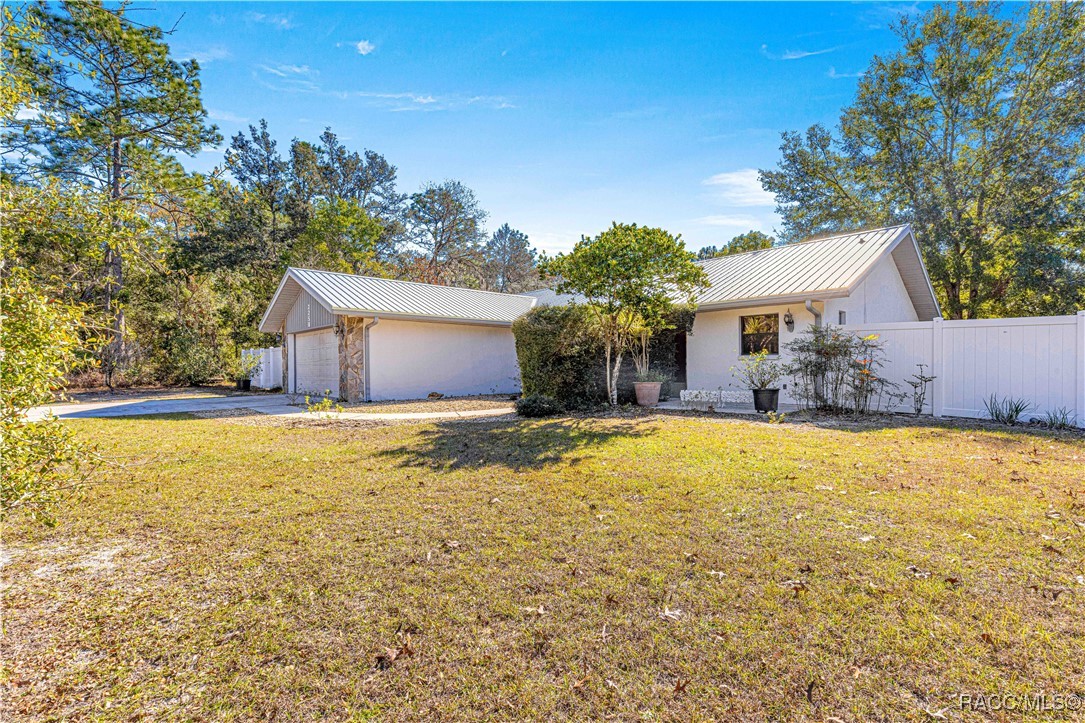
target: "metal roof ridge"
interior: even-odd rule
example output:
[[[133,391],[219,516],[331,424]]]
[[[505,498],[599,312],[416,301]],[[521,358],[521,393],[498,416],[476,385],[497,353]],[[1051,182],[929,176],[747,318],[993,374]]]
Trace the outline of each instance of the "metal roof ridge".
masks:
[[[355,279],[366,279],[418,286],[437,289],[450,289],[487,294],[493,294],[505,297],[522,298],[533,298],[525,294],[515,294],[497,291],[477,289],[466,287],[444,285],[374,276],[322,270],[299,267],[288,267],[287,272],[298,271],[347,277]]]

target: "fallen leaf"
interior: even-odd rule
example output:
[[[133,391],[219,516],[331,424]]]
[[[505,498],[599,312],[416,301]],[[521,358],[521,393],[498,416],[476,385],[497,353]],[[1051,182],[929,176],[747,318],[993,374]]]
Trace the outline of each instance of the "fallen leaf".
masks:
[[[679,620],[683,613],[680,609],[671,609],[665,606],[664,611],[660,613],[660,617],[664,619],[673,620]]]
[[[809,590],[805,580],[788,580],[780,584],[785,588],[793,591],[796,597],[798,597],[800,593]]]

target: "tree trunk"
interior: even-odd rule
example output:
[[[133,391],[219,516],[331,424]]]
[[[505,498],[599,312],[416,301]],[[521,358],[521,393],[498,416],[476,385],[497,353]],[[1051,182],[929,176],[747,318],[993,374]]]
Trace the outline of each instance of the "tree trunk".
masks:
[[[104,257],[105,295],[105,307],[107,318],[111,316],[111,338],[107,346],[104,370],[107,385],[112,390],[114,370],[122,364],[125,357],[125,319],[123,311],[116,302],[116,297],[123,287],[123,273],[122,256],[117,246],[116,238],[105,250]],[[115,208],[121,197],[121,176],[123,168],[121,158],[121,140],[117,138],[111,142],[111,164],[110,197],[113,204],[113,228],[119,238],[124,221],[116,215]]]
[[[616,354],[612,372],[608,367],[608,378],[610,402],[612,406],[617,406],[618,402],[618,379],[622,361],[623,353],[619,350]]]

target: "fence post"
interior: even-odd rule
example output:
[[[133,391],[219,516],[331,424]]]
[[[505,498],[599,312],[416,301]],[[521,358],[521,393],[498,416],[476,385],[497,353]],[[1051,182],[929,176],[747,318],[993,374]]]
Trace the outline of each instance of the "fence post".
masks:
[[[942,317],[937,317],[932,320],[932,351],[931,360],[932,366],[931,375],[935,377],[932,383],[932,416],[937,417],[942,417],[944,412],[947,381],[945,374],[943,335],[944,324]]]
[[[1085,427],[1085,310],[1079,310],[1076,315],[1076,358],[1077,362],[1076,381],[1076,407],[1077,423],[1079,427]]]

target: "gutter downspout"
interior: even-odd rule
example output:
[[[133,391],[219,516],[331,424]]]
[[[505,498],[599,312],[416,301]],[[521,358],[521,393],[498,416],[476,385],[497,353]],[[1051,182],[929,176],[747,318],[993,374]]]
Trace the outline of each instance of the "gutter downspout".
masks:
[[[370,329],[378,324],[380,320],[380,316],[375,316],[372,320],[363,326],[363,358],[364,392],[363,396],[365,402],[371,402],[370,359]]]
[[[805,301],[805,307],[814,317],[814,326],[818,328],[822,327],[822,314],[814,308],[813,301],[809,299]]]

